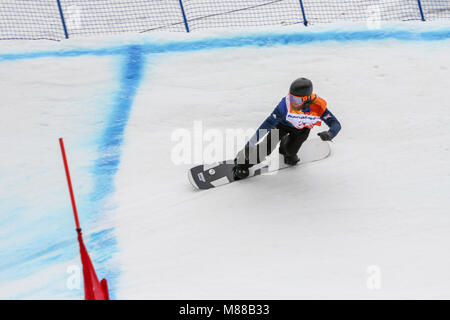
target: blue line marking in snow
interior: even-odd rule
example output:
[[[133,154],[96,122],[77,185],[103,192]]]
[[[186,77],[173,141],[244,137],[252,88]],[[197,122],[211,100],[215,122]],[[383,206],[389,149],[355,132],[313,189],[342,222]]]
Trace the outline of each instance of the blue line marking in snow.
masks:
[[[118,169],[121,152],[121,145],[123,141],[123,135],[134,99],[142,78],[144,66],[144,56],[141,47],[137,46],[128,46],[125,50],[125,61],[122,72],[120,90],[117,94],[116,102],[101,141],[100,150],[101,158],[97,160],[95,167],[95,172],[96,178],[94,190],[93,200],[100,200],[113,191],[113,178]]]
[[[407,41],[433,41],[450,39],[450,30],[446,29],[433,31],[426,31],[418,32],[403,30],[381,30],[345,31],[305,32],[283,34],[272,33],[216,38],[211,38],[193,41],[150,42],[143,44],[138,44],[133,47],[142,49],[142,53],[155,53],[172,52],[195,51],[199,50],[249,46],[258,46],[262,47],[267,46],[304,44],[325,41],[335,41],[342,42],[393,39]],[[85,55],[94,55],[98,56],[122,54],[126,54],[129,46],[121,46],[98,49],[35,52],[11,54],[0,54],[0,62],[3,61],[47,57],[69,57]]]
[[[94,188],[89,199],[82,200],[78,205],[80,213],[86,212],[83,225],[88,231],[91,220],[95,222],[97,213],[102,212],[105,196],[113,191],[113,180],[118,168],[121,152],[121,145],[123,141],[123,136],[135,95],[142,79],[145,58],[140,46],[127,46],[120,49],[122,61],[121,65],[120,84],[105,129],[100,138],[98,145],[100,157],[96,161],[93,167]],[[25,277],[41,270],[45,267],[73,259],[79,253],[75,235],[67,235],[73,228],[73,221],[70,217],[70,226],[65,226],[61,231],[61,222],[53,222],[59,225],[57,239],[66,239],[55,243],[55,233],[48,234],[36,233],[34,239],[38,238],[41,245],[17,256],[4,261],[0,266],[2,272],[15,268],[13,274],[9,273],[9,278],[0,278],[0,282],[15,280]],[[113,256],[117,251],[117,243],[113,227],[97,232],[84,234],[84,239],[96,268],[98,276],[107,278],[111,299],[115,298],[117,279],[121,271],[116,261],[112,261]],[[36,294],[43,290],[47,290],[46,286],[39,288],[35,288],[28,292],[14,297],[27,297],[27,294]],[[85,51],[75,51],[67,55],[57,55],[53,57],[72,57],[81,54],[90,54]],[[60,283],[65,283],[66,279],[58,279],[57,288],[61,287]],[[55,289],[55,294],[61,294],[61,289]],[[52,223],[48,230],[53,230],[54,225]],[[74,292],[72,298],[76,297],[79,292]],[[101,56],[107,51],[100,51]],[[71,217],[71,212],[66,216]]]
[[[99,148],[101,157],[96,161],[94,171],[94,192],[92,196],[91,202],[96,204],[97,210],[101,212],[103,201],[106,196],[114,191],[114,178],[119,166],[121,153],[121,147],[123,140],[125,130],[136,93],[142,79],[145,59],[142,50],[139,46],[127,46],[125,50],[124,62],[122,68],[121,81],[114,108],[110,116],[105,130],[102,136]],[[119,266],[108,262],[117,250],[117,243],[112,229],[108,230],[104,230],[96,234],[91,234],[90,243],[94,248],[110,248],[104,252],[101,250],[96,250],[99,267],[97,273],[107,278],[111,299],[115,298],[116,287],[117,281],[115,281],[120,273]]]

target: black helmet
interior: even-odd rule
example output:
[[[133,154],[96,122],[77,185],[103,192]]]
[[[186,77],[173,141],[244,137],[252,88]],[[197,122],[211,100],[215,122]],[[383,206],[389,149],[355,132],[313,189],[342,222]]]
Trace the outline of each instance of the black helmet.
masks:
[[[292,83],[290,87],[289,93],[295,96],[311,96],[313,91],[313,85],[311,81],[311,80],[304,78],[299,78],[292,82]]]

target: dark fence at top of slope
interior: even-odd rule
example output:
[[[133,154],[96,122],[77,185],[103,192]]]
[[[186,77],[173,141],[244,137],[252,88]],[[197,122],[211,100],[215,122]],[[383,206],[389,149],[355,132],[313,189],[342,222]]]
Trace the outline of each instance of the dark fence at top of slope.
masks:
[[[42,0],[38,1],[20,0],[6,0],[0,2],[0,39],[43,39],[58,40],[74,37],[96,35],[107,35],[123,33],[142,33],[156,31],[188,32],[211,28],[238,28],[300,24],[304,25],[342,21],[357,21],[371,24],[382,21],[439,20],[450,20],[450,0],[343,0],[339,1],[329,0],[225,0],[221,1],[207,0],[100,0],[93,1],[77,0]]]

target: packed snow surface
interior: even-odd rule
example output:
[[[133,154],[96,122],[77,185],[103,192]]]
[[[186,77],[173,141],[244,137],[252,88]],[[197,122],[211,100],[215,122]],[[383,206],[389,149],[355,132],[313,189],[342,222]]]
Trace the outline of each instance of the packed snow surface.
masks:
[[[85,53],[40,56],[41,49],[24,49],[28,55],[17,57],[23,44],[10,42],[12,54],[0,60],[1,111],[0,124],[0,298],[83,298],[83,286],[71,283],[79,265],[78,246],[58,140],[64,138],[86,243],[100,278],[107,277],[114,299],[221,299],[374,298],[450,298],[450,214],[450,110],[446,99],[450,85],[450,40],[412,41],[388,39],[360,41],[333,41],[206,48],[202,50],[180,50],[155,53],[138,50],[141,43],[123,49],[123,54]],[[205,191],[195,191],[188,182],[187,170],[198,163],[212,144],[225,139],[227,130],[250,131],[257,128],[287,92],[291,81],[301,76],[313,79],[315,92],[328,101],[328,107],[340,121],[343,129],[331,144],[332,154],[327,159]],[[174,154],[180,135],[192,142],[190,161],[176,161]],[[311,138],[326,128],[325,124],[311,131]],[[48,50],[70,50],[53,44]]]

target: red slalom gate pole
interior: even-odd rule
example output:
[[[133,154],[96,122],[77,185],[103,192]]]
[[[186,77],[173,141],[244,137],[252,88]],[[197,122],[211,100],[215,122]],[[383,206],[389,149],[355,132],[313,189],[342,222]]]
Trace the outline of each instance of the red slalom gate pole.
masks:
[[[78,243],[79,241],[81,259],[83,267],[83,272],[85,295],[85,300],[109,300],[109,296],[107,280],[103,279],[99,282],[93,265],[83,241],[82,234],[77,211],[74,194],[69,171],[67,159],[64,146],[63,139],[59,137],[59,141],[63,159],[70,196],[76,225],[76,230],[78,234]]]
[[[63,139],[59,137],[59,141],[63,159],[68,186],[72,205],[77,231],[77,232],[81,232],[81,230],[79,222],[77,209],[72,186],[68,164],[64,146]]]

